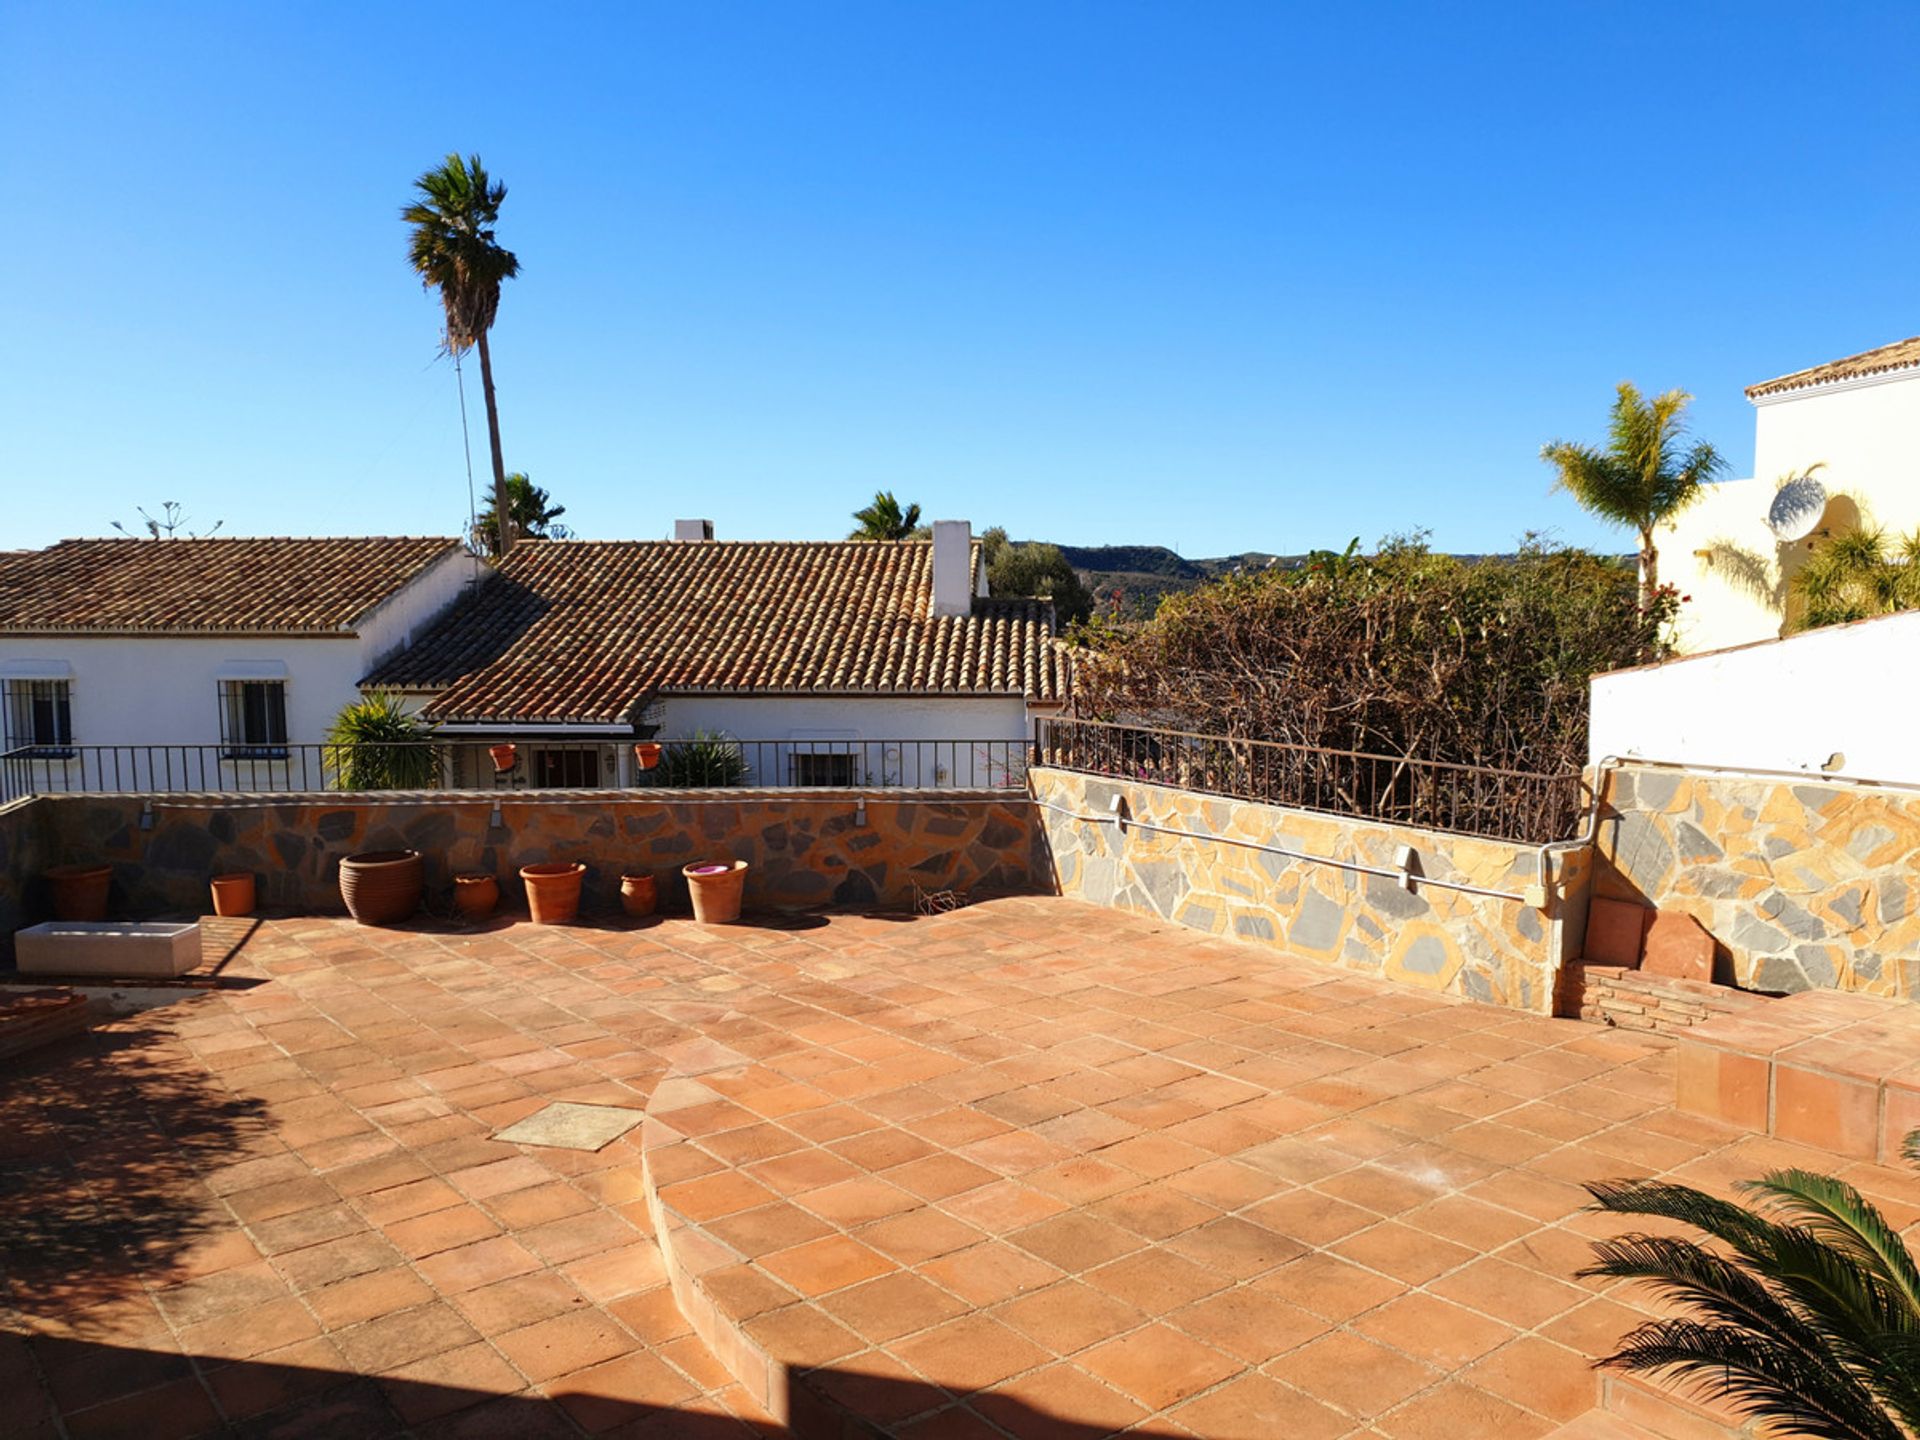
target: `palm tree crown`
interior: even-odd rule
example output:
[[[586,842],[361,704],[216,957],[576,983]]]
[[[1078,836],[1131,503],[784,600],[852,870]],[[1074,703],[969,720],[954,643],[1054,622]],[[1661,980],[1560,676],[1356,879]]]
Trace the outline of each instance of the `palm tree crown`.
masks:
[[[1692,396],[1676,389],[1646,399],[1631,382],[1620,383],[1609,421],[1609,439],[1606,449],[1559,440],[1542,447],[1542,458],[1556,469],[1556,485],[1569,491],[1583,508],[1605,520],[1635,529],[1640,542],[1641,600],[1643,610],[1651,608],[1658,588],[1657,557],[1653,536],[1655,526],[1672,518],[1698,498],[1702,487],[1724,471],[1725,463],[1713,446],[1703,441],[1688,442],[1683,416]]]
[[[884,491],[876,493],[872,504],[853,513],[860,526],[848,536],[855,540],[896,541],[911,538],[919,523],[921,508],[916,502],[903,508],[891,492]]]
[[[514,534],[487,335],[498,312],[501,284],[518,273],[518,257],[498,244],[494,231],[507,190],[504,184],[490,179],[478,155],[464,157],[452,152],[440,167],[426,172],[415,181],[416,199],[401,211],[401,219],[410,226],[408,259],[425,287],[439,290],[445,314],[444,348],[457,359],[471,348],[478,348],[495,486],[495,514],[509,517],[496,553],[504,557]]]
[[[1728,1401],[1748,1416],[1772,1422],[1778,1433],[1838,1440],[1903,1440],[1920,1432],[1920,1268],[1889,1221],[1852,1186],[1830,1175],[1786,1169],[1740,1187],[1759,1203],[1751,1209],[1677,1183],[1647,1180],[1589,1184],[1599,1210],[1657,1220],[1663,1229],[1595,1242],[1596,1261],[1581,1274],[1646,1281],[1677,1312],[1639,1326],[1601,1364],[1690,1382],[1709,1398]],[[1691,1227],[1721,1243],[1716,1248],[1671,1233],[1671,1221]],[[1910,1162],[1920,1154],[1920,1131],[1903,1148]]]

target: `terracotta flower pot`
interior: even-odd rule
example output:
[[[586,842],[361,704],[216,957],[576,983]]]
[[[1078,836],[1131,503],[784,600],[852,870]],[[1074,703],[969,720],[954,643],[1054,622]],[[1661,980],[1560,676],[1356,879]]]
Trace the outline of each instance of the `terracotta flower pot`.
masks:
[[[657,768],[663,752],[661,744],[653,742],[642,742],[634,744],[633,749],[638,767],[645,772]]]
[[[54,919],[74,921],[96,921],[105,919],[113,868],[106,864],[90,865],[63,865],[52,867],[44,872],[52,891]]]
[[[456,908],[463,916],[471,920],[480,920],[489,917],[496,907],[499,897],[499,886],[494,874],[482,872],[469,872],[454,875],[454,900]]]
[[[632,917],[643,917],[655,913],[657,901],[657,889],[654,877],[650,872],[629,871],[622,874],[620,885],[622,907],[626,914]]]
[[[505,773],[513,769],[517,761],[517,745],[509,743],[490,745],[489,753],[497,773]]]
[[[586,865],[576,862],[534,864],[521,867],[519,873],[526,887],[532,921],[538,924],[566,924],[576,919]]]
[[[740,860],[691,864],[682,868],[688,884],[696,921],[703,924],[722,924],[737,921],[739,917],[748,862]]]
[[[342,897],[351,915],[362,924],[377,925],[393,924],[410,917],[418,907],[423,887],[423,862],[417,850],[364,852],[346,857],[340,863],[339,880]]]
[[[211,877],[210,886],[214,915],[222,917],[249,917],[255,908],[256,894],[255,875],[251,872],[235,872]]]

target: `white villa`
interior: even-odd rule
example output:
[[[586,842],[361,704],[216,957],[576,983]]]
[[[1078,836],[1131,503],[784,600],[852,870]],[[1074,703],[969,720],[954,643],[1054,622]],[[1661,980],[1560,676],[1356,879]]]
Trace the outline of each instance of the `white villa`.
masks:
[[[1745,391],[1756,411],[1754,477],[1722,483],[1657,535],[1661,576],[1691,597],[1681,610],[1677,644],[1685,653],[1712,650],[1781,636],[1789,618],[1788,580],[1817,546],[1846,530],[1877,526],[1901,534],[1920,525],[1920,336],[1756,384]],[[1804,516],[1807,533],[1784,540],[1768,522],[1779,481],[1818,465],[1814,480],[1825,491],[1824,506]],[[1760,562],[1756,578],[1742,555]]]

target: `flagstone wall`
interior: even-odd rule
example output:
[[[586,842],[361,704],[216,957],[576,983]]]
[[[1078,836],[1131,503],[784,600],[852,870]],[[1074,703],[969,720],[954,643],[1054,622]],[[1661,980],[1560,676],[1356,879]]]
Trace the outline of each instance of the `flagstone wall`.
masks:
[[[253,871],[262,907],[305,913],[339,913],[338,862],[355,851],[414,847],[425,857],[429,907],[446,908],[455,871],[489,871],[501,879],[504,909],[525,905],[517,867],[548,860],[586,862],[586,908],[617,909],[620,872],[626,866],[654,871],[667,907],[687,904],[680,866],[700,859],[748,859],[747,907],[799,910],[832,906],[908,907],[918,889],[1018,893],[1048,885],[1033,809],[1023,795],[986,791],[911,795],[897,790],[860,792],[686,791],[642,799],[604,791],[518,793],[498,804],[484,795],[51,796],[28,802],[44,831],[36,849],[14,840],[14,859],[0,870],[33,878],[49,863],[105,859],[115,866],[114,915],[208,909],[208,878],[223,871]],[[24,920],[46,918],[30,906],[15,920],[0,907],[0,926],[7,935]],[[141,829],[142,808],[151,798],[152,825]]]
[[[1605,774],[1594,893],[1692,915],[1716,938],[1719,978],[1757,990],[1790,992],[1829,988],[1912,998],[1920,995],[1920,791],[1815,779],[1780,779],[1628,764]]]
[[[1591,867],[1586,853],[1555,857],[1545,911],[1512,899],[1472,895],[1416,881],[1410,892],[1392,879],[1290,858],[1232,842],[1275,843],[1318,856],[1392,869],[1400,846],[1414,849],[1417,874],[1520,895],[1537,878],[1537,848],[1319,814],[1038,767],[1029,780],[1041,810],[1055,882],[1062,893],[1095,903],[1152,914],[1186,927],[1260,943],[1427,989],[1540,1013],[1550,1011],[1561,961],[1579,950]],[[1128,817],[1202,836],[1182,839],[1106,820],[1118,796]]]
[[[11,937],[14,931],[40,917],[38,912],[46,903],[41,872],[52,863],[46,809],[33,799],[21,799],[0,807],[0,962],[12,959]]]

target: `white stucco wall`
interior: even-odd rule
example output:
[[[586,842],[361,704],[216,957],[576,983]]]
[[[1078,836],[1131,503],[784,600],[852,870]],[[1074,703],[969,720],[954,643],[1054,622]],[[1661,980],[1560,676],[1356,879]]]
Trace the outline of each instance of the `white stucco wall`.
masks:
[[[1596,676],[1591,683],[1590,760],[1614,756],[1735,768],[1819,772],[1840,756],[1832,771],[1863,779],[1920,784],[1920,744],[1915,743],[1913,717],[1920,709],[1920,611],[1802,633],[1782,640]]]
[[[128,635],[0,635],[0,671],[34,664],[56,666],[69,677],[73,744],[78,747],[216,746],[221,738],[220,681],[234,667],[284,667],[288,743],[319,744],[340,708],[359,697],[358,682],[380,659],[406,643],[461,594],[476,565],[470,557],[452,553],[364,618],[360,633],[327,638]],[[165,759],[159,760],[151,777],[143,768],[151,757],[124,755],[119,773],[130,784],[165,785]],[[113,779],[113,757],[87,756],[55,765],[69,767],[77,781],[82,762],[88,767],[86,784]],[[245,785],[230,765],[223,776],[229,785]]]
[[[1657,535],[1662,575],[1690,598],[1682,607],[1676,638],[1682,652],[1699,652],[1779,636],[1783,630],[1785,589],[1782,579],[1802,565],[1819,537],[1782,547],[1764,522],[1780,478],[1821,463],[1817,477],[1835,500],[1827,516],[1831,527],[1847,529],[1859,524],[1906,532],[1920,525],[1920,370],[1763,397],[1756,402],[1755,476],[1712,486],[1705,498]],[[1758,597],[1736,579],[1737,567],[1712,551],[1729,543],[1758,557],[1767,565],[1770,594]]]
[[[1020,745],[1032,732],[1023,697],[952,698],[684,695],[664,698],[658,713],[659,739],[685,738],[700,730],[721,731],[742,741],[793,742],[804,752],[811,741],[824,751],[833,742],[861,742],[848,746],[876,784],[1002,784],[1008,763],[1022,763]],[[796,745],[747,746],[747,759],[756,768],[750,783],[773,785],[790,783],[782,773]],[[892,747],[881,742],[910,742]]]

